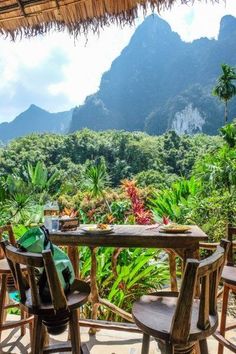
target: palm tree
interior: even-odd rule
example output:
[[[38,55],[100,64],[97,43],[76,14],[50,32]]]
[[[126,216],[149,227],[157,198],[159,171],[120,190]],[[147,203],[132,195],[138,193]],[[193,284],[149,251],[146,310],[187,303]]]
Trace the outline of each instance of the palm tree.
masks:
[[[236,96],[236,87],[232,81],[236,79],[236,73],[234,68],[226,64],[222,64],[221,66],[223,73],[218,79],[216,85],[213,89],[213,95],[217,96],[220,100],[224,101],[225,107],[224,119],[226,124],[228,117],[228,102],[235,94]]]
[[[84,180],[85,178],[84,185],[85,189],[89,191],[92,195],[93,197],[97,197],[101,196],[102,197],[109,212],[111,212],[111,209],[109,204],[105,196],[105,189],[109,184],[109,177],[106,170],[106,166],[104,162],[102,160],[101,162],[94,165],[91,165],[86,168],[84,175]]]

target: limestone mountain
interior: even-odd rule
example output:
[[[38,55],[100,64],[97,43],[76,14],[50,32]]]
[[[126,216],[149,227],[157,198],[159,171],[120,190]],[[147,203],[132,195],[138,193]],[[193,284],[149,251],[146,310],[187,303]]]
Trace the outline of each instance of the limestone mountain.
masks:
[[[45,132],[58,133],[66,133],[68,130],[72,115],[72,110],[63,112],[55,113],[51,113],[32,104],[28,109],[17,116],[13,121],[9,122],[5,122],[0,124],[0,141],[6,142],[17,137],[26,135],[34,132],[41,133]]]
[[[226,63],[232,66],[236,65],[236,18],[229,16],[222,17],[218,38],[214,39],[201,38],[190,43],[184,42],[177,33],[173,32],[168,23],[156,15],[151,15],[137,28],[128,45],[113,62],[109,71],[103,74],[99,90],[87,98],[84,104],[74,110],[70,127],[71,132],[87,127],[96,130],[114,129],[137,130],[146,131],[151,134],[161,134],[168,129],[174,129],[180,133],[186,132],[188,133],[203,132],[214,135],[223,123],[223,105],[217,98],[212,96],[212,89],[221,70],[220,65]],[[229,105],[229,114],[230,120],[236,116],[236,97]]]

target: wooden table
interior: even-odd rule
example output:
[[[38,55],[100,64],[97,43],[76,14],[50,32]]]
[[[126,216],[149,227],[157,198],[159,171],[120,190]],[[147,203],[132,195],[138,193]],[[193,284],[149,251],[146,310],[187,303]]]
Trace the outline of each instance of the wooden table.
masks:
[[[158,227],[143,225],[114,225],[114,233],[105,235],[91,235],[85,234],[81,228],[87,225],[82,225],[75,231],[71,231],[63,232],[59,231],[50,233],[50,240],[55,244],[62,246],[68,246],[68,251],[75,270],[76,276],[79,276],[78,263],[79,259],[78,246],[88,246],[91,251],[91,302],[93,307],[92,314],[92,320],[97,320],[97,312],[100,304],[107,306],[113,311],[128,321],[133,322],[130,314],[119,308],[105,299],[101,299],[99,296],[96,279],[97,262],[96,261],[96,253],[97,247],[115,247],[112,264],[115,268],[117,258],[122,248],[160,248],[169,250],[171,256],[173,256],[173,252],[182,258],[184,264],[187,258],[199,258],[199,241],[207,241],[207,235],[197,226],[191,226],[191,230],[189,233],[177,234],[171,234],[160,232]],[[89,322],[90,327],[94,327],[108,328],[106,324],[98,325],[97,323],[93,326],[93,321]],[[117,327],[124,329],[124,323]],[[116,326],[109,326],[109,328],[116,329]],[[85,321],[81,321],[81,325],[84,325]],[[172,281],[172,290],[175,290]],[[173,266],[173,258],[172,263]]]
[[[84,233],[82,228],[89,225],[82,225],[75,231],[71,231],[63,232],[59,231],[50,233],[50,238],[52,242],[58,245],[61,245],[73,247],[77,246],[100,247],[112,247],[131,248],[135,247],[146,248],[165,248],[177,250],[177,253],[181,253],[184,258],[194,257],[195,253],[199,248],[199,241],[205,241],[208,239],[207,235],[197,226],[191,226],[191,232],[180,234],[173,234],[160,232],[159,228],[154,228],[153,226],[141,225],[114,225],[114,233],[105,235],[89,235]]]

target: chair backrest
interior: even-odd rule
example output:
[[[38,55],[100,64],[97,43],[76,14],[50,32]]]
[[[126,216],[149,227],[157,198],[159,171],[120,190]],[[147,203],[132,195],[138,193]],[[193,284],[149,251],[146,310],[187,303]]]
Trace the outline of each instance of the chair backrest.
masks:
[[[196,320],[196,327],[202,330],[206,330],[210,327],[209,316],[212,315],[217,316],[217,290],[224,264],[226,260],[227,254],[230,244],[230,242],[226,240],[222,240],[216,251],[209,257],[201,261],[192,259],[188,259],[186,264],[181,287],[173,320],[171,326],[171,336],[174,341],[181,343],[186,343],[188,339],[190,331],[191,322]],[[192,319],[192,310],[195,294],[200,293],[199,302],[199,312],[197,317]]]
[[[38,272],[38,268],[44,268],[46,272],[46,276],[54,309],[56,311],[68,308],[67,301],[58,276],[52,254],[50,250],[46,250],[39,254],[27,252],[23,252],[16,247],[11,245],[6,241],[2,241],[1,246],[7,259],[20,293],[20,301],[23,305],[27,306],[29,299],[32,303],[32,306],[36,314],[38,308],[40,308],[42,301],[39,294],[39,288],[37,284],[37,280],[35,276]],[[27,269],[27,277],[22,271],[22,265]]]
[[[16,240],[14,234],[13,229],[11,225],[12,224],[6,224],[8,225],[0,226],[0,242],[2,241],[3,235],[7,234],[8,235],[8,239],[9,241],[12,245],[16,245]],[[3,250],[0,247],[0,259],[6,258],[5,257]]]
[[[229,266],[233,266],[234,264],[234,255],[233,238],[235,234],[236,236],[236,226],[234,226],[230,224],[228,224],[227,227],[227,238],[230,242],[230,246],[227,259],[227,265]]]

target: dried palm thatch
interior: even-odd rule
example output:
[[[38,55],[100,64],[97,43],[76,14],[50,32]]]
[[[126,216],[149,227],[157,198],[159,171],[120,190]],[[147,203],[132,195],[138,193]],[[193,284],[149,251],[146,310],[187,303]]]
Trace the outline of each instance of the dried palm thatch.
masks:
[[[24,36],[28,37],[48,32],[52,28],[60,31],[65,29],[76,36],[81,33],[87,33],[89,28],[98,33],[100,27],[116,22],[121,25],[131,24],[137,16],[137,12],[139,5],[145,12],[149,4],[153,10],[155,8],[159,11],[165,8],[169,8],[177,0],[0,0],[0,34],[7,36],[11,36],[13,40],[20,36]],[[181,0],[182,3],[194,2],[194,0]]]

